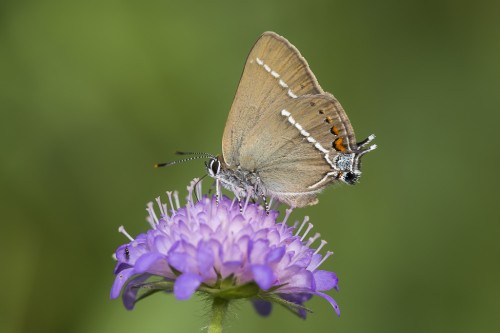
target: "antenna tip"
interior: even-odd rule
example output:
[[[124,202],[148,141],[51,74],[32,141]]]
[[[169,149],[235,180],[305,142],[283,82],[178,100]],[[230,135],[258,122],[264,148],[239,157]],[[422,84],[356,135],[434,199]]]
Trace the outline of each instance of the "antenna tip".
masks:
[[[154,168],[156,168],[163,167],[167,165],[167,163],[156,163],[155,165],[154,163]]]

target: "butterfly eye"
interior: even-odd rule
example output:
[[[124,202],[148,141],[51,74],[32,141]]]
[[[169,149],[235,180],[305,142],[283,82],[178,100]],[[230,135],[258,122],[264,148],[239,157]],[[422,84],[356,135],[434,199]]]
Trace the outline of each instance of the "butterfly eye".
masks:
[[[220,170],[220,162],[216,159],[211,159],[209,163],[209,172],[211,176],[214,176],[218,174]]]

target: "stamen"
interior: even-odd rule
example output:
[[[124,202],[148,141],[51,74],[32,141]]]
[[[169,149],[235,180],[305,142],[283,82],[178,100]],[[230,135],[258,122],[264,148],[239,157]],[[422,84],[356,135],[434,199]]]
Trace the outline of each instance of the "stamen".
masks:
[[[316,233],[312,238],[311,236],[305,246],[308,247],[310,247],[314,241],[320,237],[320,233]]]
[[[198,200],[202,200],[201,199],[203,195],[202,190],[202,182],[203,181],[199,180],[196,185],[196,193]]]
[[[126,231],[123,225],[118,228],[118,231],[127,237],[130,241],[134,241],[134,237],[133,239]]]
[[[285,216],[282,222],[280,223],[282,223],[280,231],[281,234],[284,230],[286,225],[286,223],[293,210],[292,208],[289,208],[285,210]]]
[[[172,191],[167,191],[166,193],[168,197],[170,204],[171,209],[174,214],[176,210],[175,209],[172,198]]]
[[[160,197],[157,197],[156,200],[158,206],[160,210],[161,217],[165,216],[166,215],[166,211],[164,210],[164,206],[161,201]]]
[[[171,217],[168,214],[167,204],[165,203],[163,203],[162,205],[163,211],[166,213],[163,216],[164,219],[167,220]]]
[[[147,217],[146,215],[146,220],[150,225],[153,229],[155,224],[155,223],[153,219],[149,214]],[[146,211],[148,211],[148,215],[149,213],[148,209],[147,208]]]
[[[158,220],[157,220],[156,216],[152,207],[147,207],[146,210],[147,211],[149,215],[146,217],[146,221],[149,223],[152,228],[152,229],[156,229],[156,225],[158,224]]]
[[[301,236],[301,241],[303,241],[307,235],[309,231],[313,228],[313,224],[311,223],[309,223],[307,228],[302,237]]]
[[[295,235],[296,236],[298,236],[300,233],[305,224],[309,221],[309,217],[307,216],[305,216],[303,221]]]
[[[312,271],[311,272],[317,269],[321,264],[325,262],[326,259],[332,255],[333,255],[333,252],[329,251],[328,251],[321,261],[314,267],[308,270]]]
[[[193,206],[194,203],[193,198],[194,187],[196,183],[197,178],[194,178],[187,187],[188,194],[186,198],[187,204],[186,206]]]
[[[113,260],[117,261],[117,258],[116,253],[113,253],[111,257],[112,257]]]
[[[323,240],[321,240],[321,244],[320,245],[313,254],[314,255],[319,253],[319,252],[323,247],[323,246],[327,244],[327,241]]]
[[[173,194],[177,209],[177,210],[180,209],[180,204],[179,200],[178,191],[174,191],[174,193]]]
[[[146,212],[147,210],[149,214],[152,218],[155,223],[156,224],[160,223],[159,222],[158,218],[154,210],[153,204],[152,202],[148,202]]]
[[[231,210],[235,203],[237,199],[237,197],[235,196],[232,201],[230,207],[229,211],[230,210]]]

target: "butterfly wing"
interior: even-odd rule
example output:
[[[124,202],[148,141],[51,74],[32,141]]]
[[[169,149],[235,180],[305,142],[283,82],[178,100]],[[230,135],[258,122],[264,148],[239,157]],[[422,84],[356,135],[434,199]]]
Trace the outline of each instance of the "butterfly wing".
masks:
[[[291,206],[299,207],[316,202],[316,195],[335,179],[329,176],[333,170],[333,160],[338,152],[348,150],[351,146],[356,147],[354,133],[348,119],[338,101],[330,94],[322,90],[304,58],[300,54],[298,50],[282,37],[270,32],[263,34],[252,49],[246,63],[224,132],[223,143],[223,157],[229,168],[239,168],[257,173],[267,194]]]
[[[324,93],[307,63],[298,50],[284,38],[273,32],[265,32],[258,40],[252,49],[247,59],[243,72],[227,121],[223,136],[222,149],[225,162],[230,166],[239,164],[241,146],[247,141],[248,133],[262,118],[266,118],[273,109],[270,107],[274,104],[279,104],[291,96],[299,96],[309,94],[319,94]]]
[[[348,138],[351,132],[351,124],[343,119],[344,111],[334,97],[325,93],[324,95],[306,95],[284,103],[281,110],[274,112],[279,115],[276,120],[260,124],[262,134],[258,135],[253,146],[243,146],[242,155],[249,159],[257,161],[258,166],[257,171],[262,183],[268,194],[291,206],[299,207],[316,202],[316,195],[328,185],[336,180],[335,159],[338,153],[350,151]],[[258,146],[266,146],[263,151]]]

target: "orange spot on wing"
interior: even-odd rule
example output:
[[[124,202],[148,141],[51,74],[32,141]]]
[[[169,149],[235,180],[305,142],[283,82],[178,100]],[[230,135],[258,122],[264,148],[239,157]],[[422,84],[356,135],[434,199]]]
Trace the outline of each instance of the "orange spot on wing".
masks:
[[[329,116],[327,116],[325,120],[328,124],[332,124],[333,123],[333,119]]]
[[[331,129],[331,133],[337,136],[339,133],[339,131],[337,127],[333,126]]]
[[[346,151],[346,148],[343,144],[343,138],[336,138],[333,143],[333,147],[338,151],[342,152]]]

